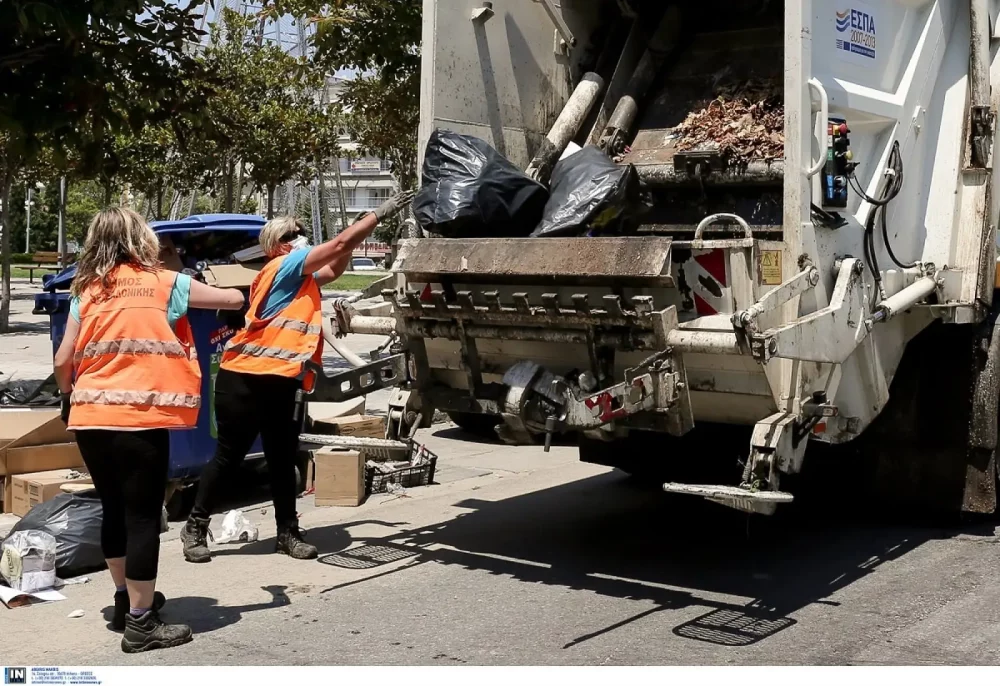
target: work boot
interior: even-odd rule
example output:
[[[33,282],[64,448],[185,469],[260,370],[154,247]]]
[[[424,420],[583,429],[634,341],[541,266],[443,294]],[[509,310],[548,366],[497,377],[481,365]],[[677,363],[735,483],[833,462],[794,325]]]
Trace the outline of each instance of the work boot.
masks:
[[[189,517],[180,535],[183,546],[183,551],[185,559],[190,562],[199,563],[207,562],[212,559],[208,545],[208,538],[211,534],[209,527],[209,519]]]
[[[126,627],[126,618],[130,611],[130,602],[127,590],[114,593],[114,612],[111,624],[113,631],[123,631]],[[157,590],[154,594],[152,609],[157,612],[165,605],[165,596]]]
[[[302,531],[296,526],[278,532],[276,547],[276,552],[286,554],[295,559],[315,559],[318,555],[318,551],[316,547],[305,542]]]
[[[189,626],[180,624],[165,624],[155,610],[150,610],[138,617],[128,614],[126,618],[126,626],[121,645],[123,652],[128,653],[136,653],[145,651],[182,645],[192,640],[192,632]]]

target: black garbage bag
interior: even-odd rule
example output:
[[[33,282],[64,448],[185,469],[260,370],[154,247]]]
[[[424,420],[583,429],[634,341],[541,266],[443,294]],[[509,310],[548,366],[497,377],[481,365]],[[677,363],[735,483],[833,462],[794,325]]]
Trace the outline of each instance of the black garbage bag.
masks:
[[[471,238],[492,237],[526,237],[539,222],[549,194],[545,186],[530,178],[484,141],[478,138],[440,129],[433,131],[427,145],[422,170],[422,186],[412,203],[416,221],[423,230],[445,237]]]
[[[633,165],[616,165],[604,152],[593,146],[589,146],[559,161],[554,168],[551,180],[551,194],[544,210],[543,218],[532,233],[531,237],[559,237],[613,235],[626,233],[632,229],[645,208],[637,172]]]
[[[57,543],[56,564],[56,575],[61,578],[68,578],[104,569],[106,564],[101,547],[102,506],[95,489],[71,494],[61,494],[51,500],[34,506],[15,526],[10,533],[19,531],[34,530],[47,532],[55,538]]]

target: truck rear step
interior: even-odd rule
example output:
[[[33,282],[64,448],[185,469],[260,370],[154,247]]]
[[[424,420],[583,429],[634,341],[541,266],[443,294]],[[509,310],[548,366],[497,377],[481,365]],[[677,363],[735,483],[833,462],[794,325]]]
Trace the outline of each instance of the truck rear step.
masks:
[[[785,504],[793,502],[793,495],[786,492],[768,490],[752,491],[743,487],[719,485],[703,485],[676,483],[664,483],[663,488],[664,492],[679,494],[700,496],[708,500],[732,507],[743,511],[764,514],[771,514],[778,504]]]

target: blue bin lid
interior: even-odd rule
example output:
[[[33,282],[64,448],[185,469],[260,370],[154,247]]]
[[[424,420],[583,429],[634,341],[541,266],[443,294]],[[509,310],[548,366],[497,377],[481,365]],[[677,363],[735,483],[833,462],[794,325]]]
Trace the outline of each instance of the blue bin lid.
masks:
[[[149,224],[156,234],[183,233],[201,231],[244,231],[251,237],[256,237],[267,222],[265,218],[255,215],[218,213],[210,214],[193,215],[181,220],[172,220],[154,221]],[[68,290],[76,273],[75,264],[55,274],[47,274],[42,277],[43,291]]]
[[[193,215],[181,220],[169,221],[154,221],[149,224],[156,233],[174,233],[198,231],[245,231],[256,236],[267,222],[265,218],[255,215],[218,213],[220,214],[209,214]]]

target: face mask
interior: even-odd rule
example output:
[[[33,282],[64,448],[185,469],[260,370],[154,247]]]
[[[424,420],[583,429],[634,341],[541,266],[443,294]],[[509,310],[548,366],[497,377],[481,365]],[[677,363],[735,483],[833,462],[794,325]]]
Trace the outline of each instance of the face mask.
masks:
[[[292,251],[310,248],[309,240],[306,236],[298,236],[293,240],[288,243]]]

